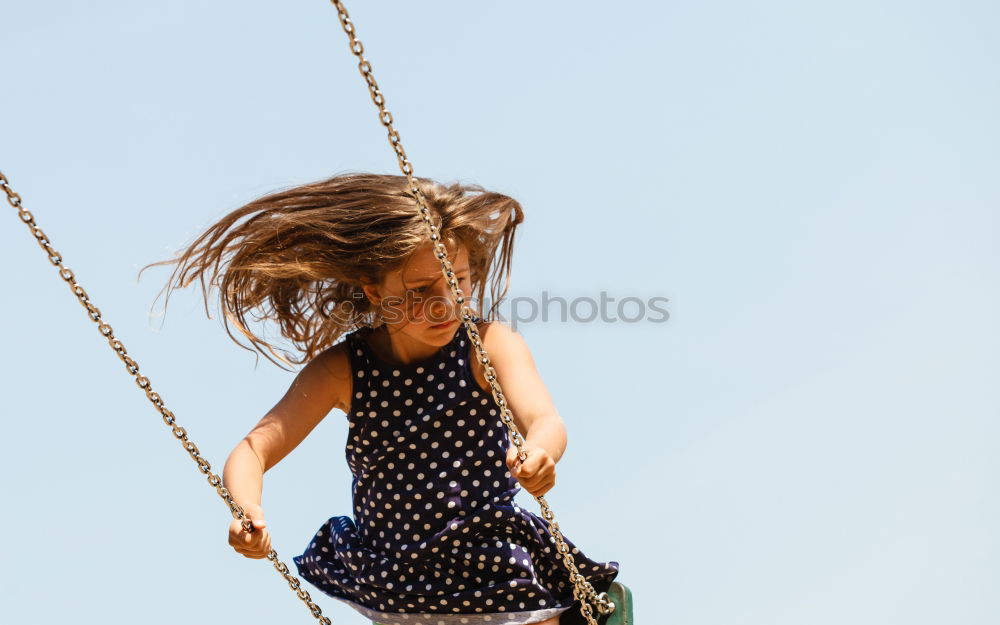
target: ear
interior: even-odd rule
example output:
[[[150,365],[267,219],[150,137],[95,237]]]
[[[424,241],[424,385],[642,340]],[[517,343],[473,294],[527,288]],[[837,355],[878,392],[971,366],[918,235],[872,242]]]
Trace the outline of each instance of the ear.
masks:
[[[374,306],[378,306],[382,298],[380,293],[378,284],[366,279],[362,279],[361,283],[361,287],[365,295],[372,304]]]

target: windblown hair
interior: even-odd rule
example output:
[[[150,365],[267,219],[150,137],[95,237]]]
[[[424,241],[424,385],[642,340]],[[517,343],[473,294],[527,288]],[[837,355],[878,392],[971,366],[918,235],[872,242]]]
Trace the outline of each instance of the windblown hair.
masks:
[[[364,173],[348,173],[265,195],[227,214],[169,260],[155,262],[141,269],[162,265],[176,265],[164,289],[164,312],[172,290],[199,280],[208,318],[210,292],[217,287],[227,335],[242,347],[259,352],[280,367],[307,362],[353,329],[381,325],[377,307],[368,300],[361,288],[363,282],[381,283],[386,274],[401,268],[414,251],[431,244],[427,229],[405,176]],[[471,293],[465,293],[467,304],[482,303],[488,283],[493,306],[482,318],[491,320],[509,286],[515,228],[523,221],[523,211],[517,200],[473,184],[443,185],[426,178],[415,178],[453,263],[453,245],[465,245],[469,253]],[[258,321],[276,321],[281,335],[295,346],[298,356],[253,333],[248,326],[248,317]],[[232,330],[233,325],[250,344],[241,343]]]

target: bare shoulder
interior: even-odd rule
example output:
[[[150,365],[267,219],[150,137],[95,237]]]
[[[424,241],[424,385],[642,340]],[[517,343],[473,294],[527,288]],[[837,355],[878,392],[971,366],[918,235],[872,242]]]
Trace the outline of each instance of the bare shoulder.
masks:
[[[482,321],[476,324],[484,345],[488,351],[493,347],[503,349],[513,345],[524,343],[522,336],[513,327],[502,321],[495,320],[493,321]]]
[[[561,418],[535,364],[534,359],[522,335],[506,323],[496,322],[481,324],[480,331],[482,342],[488,354],[518,430],[524,436],[528,436],[533,424],[540,419]],[[485,392],[490,387],[485,378],[482,365],[478,363],[473,368],[475,380]]]
[[[531,363],[530,351],[522,335],[509,325],[501,321],[483,321],[476,324],[482,343],[495,369],[506,368],[514,368],[524,364]],[[489,386],[482,368],[478,360],[478,354],[474,345],[470,345],[470,361],[476,363],[472,368],[474,376],[481,389],[488,390]]]
[[[246,437],[249,443],[260,459],[265,471],[274,466],[295,449],[326,415],[334,408],[348,411],[352,385],[349,357],[342,343],[325,350],[313,358],[300,370],[283,396],[267,413]]]
[[[340,409],[346,413],[349,409],[353,383],[352,367],[348,350],[350,349],[346,341],[340,341],[319,354],[307,364],[306,369],[312,369],[312,378],[319,384],[323,386],[333,399],[333,407]]]

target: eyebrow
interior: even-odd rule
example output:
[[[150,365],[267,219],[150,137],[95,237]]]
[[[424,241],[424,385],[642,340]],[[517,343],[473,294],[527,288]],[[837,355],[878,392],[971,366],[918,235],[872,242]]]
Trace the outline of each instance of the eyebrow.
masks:
[[[436,276],[432,277],[429,277],[417,279],[410,282],[411,285],[421,285],[425,284],[430,283],[437,280],[441,276]],[[470,268],[462,268],[464,269],[454,271],[454,275],[461,275],[470,272]]]

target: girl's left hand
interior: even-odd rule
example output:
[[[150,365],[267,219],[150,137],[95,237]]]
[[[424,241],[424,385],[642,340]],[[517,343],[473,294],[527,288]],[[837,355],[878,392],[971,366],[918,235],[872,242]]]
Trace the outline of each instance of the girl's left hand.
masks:
[[[512,444],[507,452],[506,464],[512,476],[516,478],[523,488],[534,496],[542,496],[555,485],[555,469],[556,463],[547,451],[540,447],[533,446],[525,440],[522,444],[527,456],[523,464],[519,463],[517,446]]]

